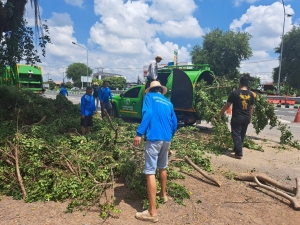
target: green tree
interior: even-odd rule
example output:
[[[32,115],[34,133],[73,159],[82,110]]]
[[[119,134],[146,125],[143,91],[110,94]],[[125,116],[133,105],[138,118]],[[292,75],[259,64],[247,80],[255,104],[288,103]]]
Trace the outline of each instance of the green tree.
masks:
[[[72,79],[74,86],[81,86],[81,76],[87,76],[87,68],[86,64],[82,63],[74,63],[69,65],[66,71],[66,76],[68,79]],[[88,76],[90,76],[91,75],[93,71],[88,66]]]
[[[43,56],[45,56],[45,50],[46,44],[50,42],[49,32],[47,26],[41,22],[39,9],[38,0],[9,0],[5,1],[0,1],[0,41],[1,39],[0,48],[0,74],[3,69],[8,65],[15,69],[15,65],[21,61],[25,61],[27,65],[28,64],[34,65],[41,62],[40,57],[36,48],[35,44],[38,44],[41,48]],[[23,19],[25,12],[25,6],[27,2],[30,2],[34,10],[35,16],[35,24],[36,30],[38,35],[34,35],[33,29],[31,27],[27,27],[27,23],[25,19]]]
[[[108,81],[109,85],[109,86],[112,90],[116,90],[118,88],[120,90],[124,89],[126,86],[126,79],[123,77],[108,77],[102,80],[104,81]]]
[[[93,86],[96,82],[100,88],[101,85],[102,87],[103,81],[96,78],[93,78],[92,81]]]
[[[50,90],[54,90],[55,89],[55,85],[56,85],[54,81],[53,80],[49,80],[51,81],[45,82],[45,84],[49,84],[49,88]]]
[[[251,35],[246,32],[240,32],[228,31],[224,32],[218,28],[216,28],[209,33],[204,36],[203,45],[201,46],[197,44],[193,48],[191,52],[192,60],[193,64],[209,64],[211,68],[217,76],[224,76],[231,79],[239,76],[238,68],[240,67],[240,62],[252,56],[252,51],[249,42]]]
[[[30,2],[33,9],[34,9],[35,23],[36,30],[39,32],[40,31],[40,27],[42,27],[42,24],[40,16],[40,11],[39,3],[38,5],[39,0],[9,0],[5,1],[0,1],[0,40],[2,37],[3,33],[5,33],[11,31],[15,29],[15,23],[24,17],[25,11],[25,7],[28,2]],[[43,37],[43,33],[39,33],[42,35]]]
[[[284,35],[284,45],[282,57],[282,61],[280,78],[280,82],[284,82],[285,84],[291,88],[291,90],[300,89],[300,41],[299,43],[300,37],[300,27],[298,27],[294,26],[292,30]],[[273,81],[277,83],[278,79],[279,67],[277,67],[273,69]],[[275,53],[279,54],[279,60],[281,56],[281,42],[280,45],[276,48],[275,49]]]
[[[41,63],[41,59],[34,43],[35,42],[34,37],[34,33],[32,28],[26,26],[27,22],[22,19],[19,20],[15,20],[11,31],[5,32],[2,38],[2,41],[0,45],[0,66],[1,66],[0,70],[5,68],[6,65],[10,65],[13,68],[15,68],[16,64],[23,60],[27,64],[34,65],[37,63]],[[50,37],[47,35],[43,35],[45,36],[39,38],[39,45],[42,49],[42,54],[45,58],[45,48],[47,43],[50,43]],[[45,25],[43,25],[44,32],[48,35],[48,27]]]
[[[73,84],[69,81],[65,83],[65,87],[68,89],[71,89],[73,86]]]

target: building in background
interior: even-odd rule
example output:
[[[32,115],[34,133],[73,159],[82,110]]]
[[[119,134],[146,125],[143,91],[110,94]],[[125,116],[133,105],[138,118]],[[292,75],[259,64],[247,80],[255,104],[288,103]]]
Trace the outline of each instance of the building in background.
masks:
[[[114,73],[102,72],[98,71],[100,72],[97,72],[93,74],[93,78],[97,78],[98,80],[102,80],[108,77],[124,77],[126,80],[125,76],[118,74]]]

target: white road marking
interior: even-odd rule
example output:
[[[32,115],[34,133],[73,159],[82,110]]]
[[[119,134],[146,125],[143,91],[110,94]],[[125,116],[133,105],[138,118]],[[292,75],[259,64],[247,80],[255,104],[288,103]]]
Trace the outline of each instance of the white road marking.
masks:
[[[280,122],[285,123],[291,123],[291,121],[283,120],[284,119],[279,119]]]

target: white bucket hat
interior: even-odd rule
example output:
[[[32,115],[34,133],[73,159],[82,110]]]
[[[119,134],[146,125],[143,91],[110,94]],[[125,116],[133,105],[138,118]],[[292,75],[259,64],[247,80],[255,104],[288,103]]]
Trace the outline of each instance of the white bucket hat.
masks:
[[[157,87],[161,87],[163,90],[163,94],[162,92],[163,96],[165,93],[166,95],[167,89],[166,87],[161,85],[159,81],[152,81],[150,85],[150,87],[145,90],[145,93],[148,93],[149,92],[151,88]]]

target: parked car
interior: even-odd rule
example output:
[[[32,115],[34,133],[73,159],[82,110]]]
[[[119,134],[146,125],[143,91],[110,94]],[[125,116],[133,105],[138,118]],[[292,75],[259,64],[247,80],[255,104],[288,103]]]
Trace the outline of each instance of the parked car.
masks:
[[[69,90],[73,91],[80,91],[80,88],[76,87],[74,87]]]

